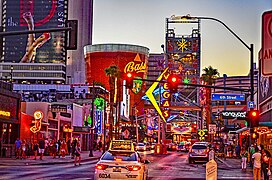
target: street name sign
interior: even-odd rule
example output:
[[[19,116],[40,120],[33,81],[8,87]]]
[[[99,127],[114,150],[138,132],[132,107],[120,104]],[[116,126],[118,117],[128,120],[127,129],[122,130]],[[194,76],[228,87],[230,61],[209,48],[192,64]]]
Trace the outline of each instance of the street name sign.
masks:
[[[243,94],[226,94],[216,93],[212,93],[212,101],[245,101],[245,95]]]

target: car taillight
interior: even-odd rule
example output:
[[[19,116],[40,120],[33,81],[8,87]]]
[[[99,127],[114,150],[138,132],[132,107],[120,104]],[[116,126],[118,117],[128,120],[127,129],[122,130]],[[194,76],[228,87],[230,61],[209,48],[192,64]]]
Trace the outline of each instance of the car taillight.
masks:
[[[134,166],[132,165],[130,166],[126,166],[126,168],[130,171],[137,171],[141,169],[141,166],[135,165]]]
[[[97,170],[104,170],[108,168],[108,165],[101,164],[97,164],[96,167]]]

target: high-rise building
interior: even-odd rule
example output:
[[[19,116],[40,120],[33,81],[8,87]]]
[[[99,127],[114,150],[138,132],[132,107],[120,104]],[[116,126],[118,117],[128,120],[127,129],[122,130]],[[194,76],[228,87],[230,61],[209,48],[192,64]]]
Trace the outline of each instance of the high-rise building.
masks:
[[[78,20],[78,24],[77,45],[77,50],[72,50],[67,52],[67,83],[85,83],[85,63],[84,58],[83,47],[86,45],[91,45],[92,43],[92,37],[93,15],[93,0],[69,0],[68,11],[68,19],[71,20]]]

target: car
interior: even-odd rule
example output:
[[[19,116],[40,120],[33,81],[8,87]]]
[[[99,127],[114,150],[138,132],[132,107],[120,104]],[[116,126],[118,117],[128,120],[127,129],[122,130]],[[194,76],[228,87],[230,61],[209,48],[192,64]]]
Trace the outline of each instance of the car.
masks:
[[[156,143],[151,143],[151,149],[154,150],[155,148]]]
[[[127,179],[146,180],[148,177],[148,170],[146,164],[150,163],[149,162],[148,160],[143,160],[138,152],[134,151],[126,150],[108,150],[102,155],[100,159],[97,163],[95,167],[95,171],[94,178],[95,180],[106,179]]]
[[[208,162],[209,160],[209,147],[207,143],[194,143],[189,151],[188,156],[188,161],[190,165],[191,163],[199,161],[200,162]]]
[[[189,151],[189,144],[187,143],[181,143],[177,145],[177,152],[182,152],[180,151],[187,152]]]
[[[138,143],[136,147],[136,150],[139,151],[146,151],[147,149],[146,145],[143,143]]]
[[[151,146],[150,143],[146,142],[148,143],[143,143],[146,145],[146,149],[149,150],[151,150]]]
[[[171,143],[167,145],[167,150],[170,151],[176,151],[177,149],[177,145],[175,143]]]

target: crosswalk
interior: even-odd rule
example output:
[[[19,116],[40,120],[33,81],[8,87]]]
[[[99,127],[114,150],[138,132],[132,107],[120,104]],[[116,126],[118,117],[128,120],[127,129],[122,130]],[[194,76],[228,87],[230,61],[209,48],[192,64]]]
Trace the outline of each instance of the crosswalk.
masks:
[[[94,168],[97,161],[97,160],[87,162],[83,162],[81,166],[76,166],[72,163],[67,164],[45,165],[20,166],[0,166],[0,180],[20,179],[21,180],[61,180],[59,179],[66,180],[72,179],[79,180],[89,180],[93,179],[94,173]]]

